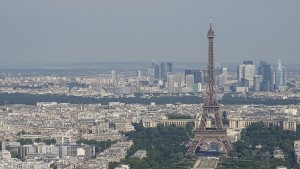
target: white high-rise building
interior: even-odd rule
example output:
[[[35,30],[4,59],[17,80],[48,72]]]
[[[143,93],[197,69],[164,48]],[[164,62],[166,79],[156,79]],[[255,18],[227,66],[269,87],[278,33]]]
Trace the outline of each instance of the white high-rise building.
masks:
[[[116,82],[116,75],[115,70],[112,70],[111,73],[111,78],[112,82],[111,80],[113,86],[115,86]]]
[[[184,86],[185,82],[185,75],[181,73],[177,73],[176,75],[175,73],[175,83],[179,84],[176,86],[180,87]]]
[[[243,77],[243,75],[244,65],[238,65],[237,68],[237,79],[240,83]]]
[[[286,71],[284,67],[282,65],[280,60],[278,60],[278,67],[275,73],[275,85],[278,89],[279,86],[285,86],[286,84]]]
[[[193,90],[194,88],[194,92],[198,93],[202,92],[202,84],[200,83],[195,83],[194,86]]]
[[[141,84],[140,86],[141,76],[141,70],[138,70],[137,73],[137,77],[136,81],[137,91],[140,92]]]
[[[217,81],[219,86],[223,86],[223,85],[227,84],[228,71],[227,68],[223,67],[221,69],[220,75],[218,77]]]
[[[175,85],[174,87],[175,83],[174,85],[175,81],[175,76],[173,74],[169,74],[167,77],[167,83],[168,93],[174,93],[175,91]]]
[[[224,67],[222,67],[221,72],[221,74],[225,76],[226,78],[227,81],[228,73],[228,69]]]
[[[194,84],[194,75],[186,75],[186,87],[193,88]]]
[[[138,70],[137,73],[137,78],[140,82],[141,78],[141,70]]]
[[[149,67],[148,70],[148,82],[149,86],[155,85],[154,84],[154,77],[155,79],[154,74],[154,68],[153,67]]]
[[[244,61],[243,64],[239,65],[238,64],[237,71],[237,75],[238,81],[243,85],[241,86],[250,87],[250,88],[254,86],[253,82],[255,75],[255,66],[252,61]]]
[[[252,80],[253,80],[253,79],[255,75],[255,65],[244,65],[243,78],[243,79]]]

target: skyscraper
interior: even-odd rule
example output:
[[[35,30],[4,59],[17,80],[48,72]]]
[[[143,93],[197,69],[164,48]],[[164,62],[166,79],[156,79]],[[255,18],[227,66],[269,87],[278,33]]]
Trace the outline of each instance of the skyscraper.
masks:
[[[260,64],[259,72],[262,76],[262,82],[260,86],[262,92],[263,91],[267,91],[272,90],[274,86],[273,81],[273,79],[272,66],[264,61],[261,61]]]
[[[138,70],[137,73],[137,77],[136,81],[137,85],[137,92],[140,92],[141,84],[140,85],[141,77],[141,70]]]
[[[186,69],[185,71],[185,75],[194,75],[194,83],[201,83],[202,81],[201,71],[200,70]]]
[[[278,67],[275,73],[275,87],[278,88],[280,86],[285,86],[286,84],[286,71],[284,67],[282,65],[280,60],[278,60]]]
[[[243,77],[243,73],[244,65],[238,65],[237,68],[237,79],[240,83]]]
[[[220,69],[220,75],[218,77],[218,85],[221,86],[225,86],[223,85],[227,84],[228,71],[227,68],[223,67],[221,68]]]
[[[155,62],[157,61],[152,61],[152,66],[154,69],[154,78],[159,78],[159,72],[160,74],[159,67],[159,63]]]
[[[262,71],[263,81],[270,81],[271,83],[272,79],[272,68],[270,64],[264,64],[262,68]]]
[[[177,83],[179,87],[182,87],[182,85],[185,81],[185,75],[182,73],[176,73],[175,76],[175,83]]]
[[[115,86],[116,81],[116,77],[115,70],[111,70],[111,77],[112,83],[111,81],[112,86]]]
[[[228,69],[226,67],[222,67],[221,70],[221,76],[223,74],[226,78],[227,81],[228,73]]]
[[[253,61],[243,61],[243,64],[248,65],[253,65]]]
[[[167,79],[168,72],[169,73],[173,72],[172,71],[172,63],[161,63],[161,78],[165,80]]]
[[[188,75],[186,75],[186,87],[193,88],[194,82],[194,75],[190,74]]]
[[[154,84],[154,68],[153,67],[149,67],[148,70],[148,82],[149,86],[155,85]]]
[[[249,88],[253,87],[254,83],[253,82],[255,74],[255,64],[254,66],[253,61],[243,61],[243,64],[239,65],[238,64],[237,71],[237,76],[238,80],[241,84],[242,86],[249,87]]]
[[[256,75],[254,78],[254,89],[253,87],[254,91],[260,91],[261,89],[261,85],[263,81],[262,75]]]
[[[174,93],[175,91],[175,83],[174,85],[175,81],[175,76],[172,74],[168,74],[167,77],[167,85],[168,93]]]
[[[137,78],[140,82],[141,78],[141,70],[138,70],[137,73]]]
[[[266,63],[265,61],[260,61],[260,65],[258,69],[258,75],[262,75],[263,73],[263,65],[267,64]]]

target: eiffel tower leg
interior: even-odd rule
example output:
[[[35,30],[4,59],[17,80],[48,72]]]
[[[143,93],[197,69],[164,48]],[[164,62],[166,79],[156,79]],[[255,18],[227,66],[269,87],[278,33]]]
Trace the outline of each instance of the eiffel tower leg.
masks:
[[[186,156],[190,156],[194,154],[198,146],[199,141],[197,140],[198,141],[193,141],[191,145],[189,147],[186,153]]]
[[[230,141],[230,140],[227,139],[222,141],[225,149],[226,149],[226,154],[227,156],[232,149],[233,151],[233,147]]]
[[[222,120],[220,116],[220,112],[218,111],[216,111],[215,114],[216,125],[218,129],[223,129],[223,125]]]

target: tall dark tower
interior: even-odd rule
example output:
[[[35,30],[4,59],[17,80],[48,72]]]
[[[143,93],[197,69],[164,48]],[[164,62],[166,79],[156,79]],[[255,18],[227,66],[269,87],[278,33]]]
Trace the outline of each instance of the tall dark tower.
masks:
[[[214,32],[212,28],[212,20],[210,17],[210,28],[207,35],[208,41],[208,60],[207,77],[206,90],[206,94],[203,107],[203,112],[201,118],[200,124],[196,124],[195,137],[192,143],[190,144],[186,155],[193,155],[196,150],[199,147],[204,143],[208,141],[214,141],[218,143],[225,148],[226,153],[233,149],[232,145],[227,135],[226,130],[223,126],[222,120],[220,116],[219,107],[216,97],[215,88],[215,66],[214,59],[213,46]],[[215,128],[207,128],[206,126],[207,122],[208,114],[214,114],[215,120]]]
[[[210,21],[210,28],[207,35],[208,41],[208,56],[207,75],[207,90],[206,92],[207,96],[205,101],[205,105],[207,106],[209,105],[213,105],[217,106],[218,104],[215,97],[215,68],[214,55],[213,48],[214,32],[212,28],[212,18]]]
[[[200,127],[202,130],[206,130],[206,127],[205,129],[208,113],[214,113],[215,115],[216,124],[217,128],[223,128],[222,120],[220,119],[219,112],[219,108],[218,103],[216,99],[215,92],[215,67],[213,45],[214,36],[214,32],[212,28],[212,18],[210,18],[210,28],[207,35],[208,41],[208,57],[207,74],[206,93],[206,95],[203,107],[203,115],[201,119],[201,123]]]

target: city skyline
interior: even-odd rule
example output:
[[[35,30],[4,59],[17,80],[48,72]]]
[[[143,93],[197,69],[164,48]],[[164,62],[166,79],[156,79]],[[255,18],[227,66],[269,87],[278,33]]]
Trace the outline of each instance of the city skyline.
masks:
[[[300,73],[298,67],[290,67],[295,71],[287,71],[279,59],[276,67],[272,67],[272,59],[259,58],[259,67],[254,66],[258,63],[254,58],[248,59],[239,58],[234,61],[240,61],[233,73],[223,62],[215,62],[215,50],[219,47],[214,45],[215,32],[211,18],[207,35],[207,64],[203,65],[197,59],[193,60],[195,68],[183,63],[179,64],[173,60],[166,62],[162,58],[149,61],[143,66],[129,60],[125,62],[85,62],[64,67],[62,62],[60,67],[22,69],[22,68],[0,69],[0,145],[0,168],[86,168],[118,169],[163,168],[233,168],[275,168],[279,169],[300,168],[300,136],[299,131],[300,125]]]
[[[15,2],[3,1],[0,6],[0,20],[2,24],[0,28],[0,47],[1,65],[47,64],[52,63],[97,62],[111,62],[122,61],[126,62],[158,60],[180,62],[206,62],[206,37],[201,34],[205,31],[210,15],[214,20],[215,29],[218,36],[216,46],[216,61],[223,62],[233,62],[238,63],[243,60],[253,60],[256,64],[261,60],[266,60],[273,64],[280,58],[284,65],[298,62],[297,58],[299,54],[297,47],[300,38],[297,2],[282,3],[278,1],[259,2],[257,1],[247,2],[234,1],[230,3],[226,2],[196,1],[185,2],[175,1],[168,1],[160,2],[156,1],[146,2],[132,1],[115,3],[110,1],[85,3],[79,1],[65,2],[41,2],[37,1]]]

